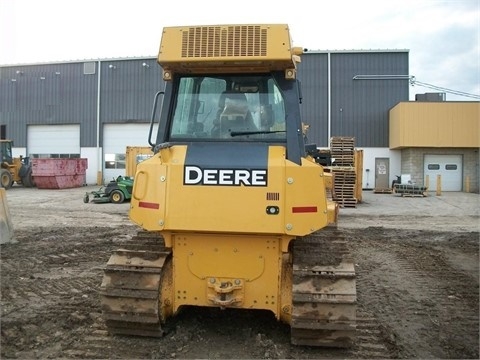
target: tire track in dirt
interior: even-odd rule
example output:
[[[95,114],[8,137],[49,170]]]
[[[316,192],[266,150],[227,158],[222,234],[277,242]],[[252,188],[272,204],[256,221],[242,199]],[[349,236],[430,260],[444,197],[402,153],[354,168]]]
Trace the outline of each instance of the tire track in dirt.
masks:
[[[422,274],[426,281],[424,288],[428,299],[424,302],[422,311],[415,309],[418,313],[428,317],[433,324],[436,331],[436,336],[432,336],[433,332],[428,334],[432,345],[441,342],[443,352],[435,356],[454,358],[464,356],[478,358],[479,354],[479,345],[478,336],[473,335],[471,329],[479,329],[479,288],[478,277],[476,281],[468,272],[453,266],[446,256],[450,252],[435,244],[409,244],[409,246],[401,246],[398,250],[398,256],[410,266],[409,274]],[[449,244],[451,248],[460,245],[465,252],[478,260],[478,245],[464,240],[461,234],[456,237],[449,237]],[[444,330],[458,327],[459,322],[463,326],[458,328],[454,334]],[[475,346],[465,346],[466,340]],[[428,249],[428,254],[421,254],[424,249]]]
[[[76,335],[85,331],[101,316],[97,292],[102,276],[101,266],[108,258],[112,245],[112,239],[119,241],[126,237],[126,229],[97,228],[91,232],[92,237],[85,236],[81,228],[68,228],[49,230],[42,229],[20,233],[17,243],[2,246],[2,259],[0,269],[2,274],[1,291],[2,325],[2,357],[19,357],[23,358],[42,357],[62,357],[62,348],[69,347]],[[109,241],[105,241],[105,234],[108,234]]]
[[[108,334],[101,315],[98,291],[103,275],[102,270],[112,251],[125,242],[133,231],[128,227],[121,229],[104,227],[89,229],[87,234],[79,228],[68,228],[20,232],[20,243],[2,246],[0,270],[2,274],[1,293],[2,319],[1,358],[239,358],[304,358],[309,359],[332,358],[417,358],[421,357],[454,358],[478,358],[478,234],[459,235],[442,233],[378,229],[359,229],[346,231],[356,263],[358,304],[357,315],[357,338],[352,349],[340,349],[297,347],[290,344],[289,326],[280,323],[270,314],[245,311],[215,311],[211,309],[187,309],[168,322],[165,336],[160,339],[114,336]],[[472,271],[469,263],[460,261],[464,258],[477,260],[477,271]]]
[[[376,313],[392,339],[407,357],[466,358],[478,358],[478,321],[478,278],[472,282],[472,275],[457,268],[453,268],[443,254],[448,253],[450,244],[443,242],[414,242],[415,234],[409,239],[395,240],[396,232],[383,230],[372,231],[369,238],[362,237],[355,240],[362,240],[352,245],[357,253],[356,257],[359,263],[357,282],[359,302],[364,306],[378,308]],[[478,244],[461,241],[463,249],[467,253],[472,252],[472,256],[478,258]],[[431,233],[432,237],[442,238],[445,234]],[[415,350],[410,346],[416,343]],[[454,326],[457,330],[452,332]]]
[[[397,357],[396,349],[389,344],[389,340],[386,336],[385,331],[376,317],[372,314],[360,309],[357,312],[357,336],[353,350],[351,354],[347,358],[375,359],[392,359]]]

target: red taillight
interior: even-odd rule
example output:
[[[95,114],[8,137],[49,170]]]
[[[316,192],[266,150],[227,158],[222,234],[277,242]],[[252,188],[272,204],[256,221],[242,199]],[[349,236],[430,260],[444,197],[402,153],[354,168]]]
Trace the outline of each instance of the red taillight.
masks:
[[[159,209],[159,203],[144,202],[140,201],[142,202],[139,202],[139,207],[141,207],[151,209]]]
[[[318,211],[316,206],[302,206],[298,207],[292,207],[292,213],[314,213]]]

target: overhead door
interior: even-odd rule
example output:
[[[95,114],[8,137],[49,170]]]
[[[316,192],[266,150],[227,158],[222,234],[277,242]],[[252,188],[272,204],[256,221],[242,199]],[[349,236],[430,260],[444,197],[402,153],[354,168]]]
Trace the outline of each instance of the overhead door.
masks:
[[[76,158],[80,157],[80,125],[29,125],[27,131],[27,156],[34,158]]]
[[[424,171],[425,179],[428,174],[429,182],[429,190],[434,192],[437,188],[437,178],[440,176],[441,191],[462,191],[462,175],[463,171],[462,164],[462,155],[425,155],[424,160]]]
[[[103,136],[104,138],[103,144],[104,160],[104,178],[107,182],[121,175],[125,175],[125,171],[126,159],[125,160],[127,146],[148,146],[149,124],[145,123],[146,124],[105,124]],[[156,130],[155,128],[152,137],[154,139],[156,135]]]

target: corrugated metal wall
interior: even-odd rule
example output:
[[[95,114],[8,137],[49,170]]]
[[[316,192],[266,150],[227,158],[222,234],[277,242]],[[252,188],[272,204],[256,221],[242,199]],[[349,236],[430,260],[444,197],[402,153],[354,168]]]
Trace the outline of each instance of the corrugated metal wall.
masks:
[[[149,122],[150,120],[154,96],[156,92],[163,90],[164,86],[161,67],[156,63],[156,59],[138,59],[136,60],[110,61],[102,61],[102,69],[101,106],[100,111],[102,123],[128,123]],[[102,132],[99,138],[103,138]]]
[[[7,124],[7,137],[13,139],[17,148],[26,146],[27,124],[81,124],[81,147],[96,147],[97,112],[97,91],[99,69],[101,74],[100,115],[102,123],[149,122],[154,93],[163,89],[162,73],[154,58],[122,59],[11,66],[0,67],[0,124]],[[329,143],[329,136],[355,136],[357,147],[388,147],[388,113],[391,107],[402,101],[408,101],[408,80],[352,80],[355,75],[374,74],[408,74],[408,50],[395,52],[311,52],[303,55],[298,74],[302,84],[303,105],[302,112],[304,122],[311,125],[308,135],[309,142],[325,148]],[[329,67],[331,72],[331,118],[328,112],[328,73]]]
[[[33,124],[81,124],[81,147],[96,147],[98,83],[99,63],[101,78],[101,98],[100,114],[102,123],[140,122],[149,122],[152,103],[154,94],[163,88],[163,81],[161,77],[161,70],[154,58],[141,58],[143,59],[89,61],[0,67],[0,124],[7,124],[7,137],[13,139],[16,147],[26,147],[27,126]]]
[[[408,75],[408,50],[373,52],[330,52],[331,92],[331,99],[330,136],[355,136],[355,146],[362,147],[388,147],[388,110],[401,101],[409,101],[409,79],[397,79],[383,78],[372,80],[379,75]],[[302,62],[299,67],[299,76],[302,80],[303,93],[304,97],[303,115],[306,122],[311,124],[308,140],[322,147],[328,146],[329,135],[328,126],[328,53],[308,53],[302,56]],[[367,79],[357,80],[353,78],[358,75],[370,75]]]
[[[39,65],[0,67],[0,74],[0,122],[7,124],[7,137],[13,139],[16,146],[26,146],[27,125],[36,124],[82,124],[81,128],[82,146],[93,146],[95,139],[96,99],[97,75],[83,75],[83,62],[80,63],[45,64]]]
[[[318,146],[324,147],[328,146],[328,55],[325,53],[307,53],[301,56],[302,61],[298,67],[298,77],[301,82],[302,98],[302,103],[301,110],[303,122],[310,125],[307,137],[309,143],[314,143]]]
[[[142,120],[148,122],[150,118],[153,99],[155,93],[163,88],[162,71],[155,59],[148,60],[134,60],[111,62],[102,62],[101,117],[105,123]]]

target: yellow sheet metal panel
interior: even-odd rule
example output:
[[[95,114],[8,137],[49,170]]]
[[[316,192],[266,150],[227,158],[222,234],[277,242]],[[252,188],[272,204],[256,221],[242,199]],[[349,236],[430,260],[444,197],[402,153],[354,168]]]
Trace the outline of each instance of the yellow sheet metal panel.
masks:
[[[212,306],[225,306],[250,309],[262,309],[271,310],[278,318],[281,304],[280,295],[280,281],[283,267],[281,245],[281,239],[273,236],[236,235],[181,233],[173,235],[174,259],[174,310],[183,305]]]
[[[458,118],[462,119],[466,119],[466,126],[463,126],[463,124],[454,121],[452,125],[453,141],[456,143],[460,143],[465,144],[465,147],[480,147],[480,102],[475,103],[464,104],[467,106],[462,106],[461,102],[457,106],[459,114]]]
[[[389,115],[389,147],[392,149],[399,148],[403,142],[403,138],[402,129],[400,125],[400,121],[402,113],[403,108],[400,103],[390,110]]]
[[[472,147],[480,147],[480,135],[479,131],[480,115],[480,102],[404,102],[396,105],[390,112],[390,132],[389,147],[392,149],[408,147],[431,147],[454,148],[461,147],[465,148]]]
[[[302,166],[287,161],[285,182],[288,188],[285,194],[286,199],[285,204],[285,229],[287,234],[304,236],[325,227],[328,223],[327,202],[326,190],[323,167],[302,158]]]
[[[278,233],[283,231],[283,211],[278,215],[268,215],[265,210],[269,205],[276,205],[282,208],[282,196],[284,192],[284,175],[283,170],[284,148],[279,146],[270,146],[268,160],[268,186],[220,186],[200,185],[184,186],[184,169],[186,153],[186,147],[174,146],[168,150],[172,155],[169,167],[170,171],[167,182],[169,189],[166,195],[167,222],[165,224],[165,230],[184,230],[203,231],[238,232],[248,231],[258,233]],[[248,207],[242,206],[248,203]]]
[[[289,68],[295,68],[295,50],[291,45],[288,24],[271,24],[265,25],[254,24],[250,25],[226,25],[204,26],[164,27],[157,62],[166,70],[177,72],[202,73],[214,71],[215,73],[243,69],[250,71],[283,70]]]
[[[167,172],[167,168],[162,162],[158,153],[151,158],[140,163],[135,178],[129,216],[132,221],[145,229],[152,231],[163,229],[165,222],[165,201]]]
[[[285,159],[285,148],[281,146],[269,146],[268,151],[268,159],[265,164],[268,168],[268,181],[265,186],[246,186],[242,183],[223,186],[204,184],[186,184],[185,165],[188,146],[182,145],[163,149],[155,156],[138,164],[130,212],[130,219],[146,229],[152,231],[186,231],[265,234],[284,234],[292,237],[305,235],[322,228],[327,225],[327,206],[323,168],[316,163],[303,159],[301,167]]]
[[[257,233],[282,233],[284,228],[283,206],[284,182],[285,177],[283,167],[284,147],[271,147],[268,174],[270,180],[268,186],[251,187],[239,186],[184,186],[184,169],[187,146],[174,146],[162,150],[159,154],[139,164],[134,186],[134,195],[131,201],[130,219],[146,229],[153,231],[170,230],[177,231],[181,230],[198,231],[219,231],[228,233],[249,231]],[[266,206],[276,204],[283,211],[278,215],[269,215],[265,212]],[[247,208],[237,204],[248,204]]]

